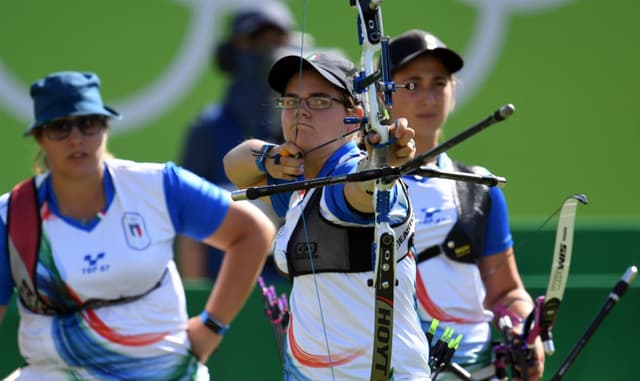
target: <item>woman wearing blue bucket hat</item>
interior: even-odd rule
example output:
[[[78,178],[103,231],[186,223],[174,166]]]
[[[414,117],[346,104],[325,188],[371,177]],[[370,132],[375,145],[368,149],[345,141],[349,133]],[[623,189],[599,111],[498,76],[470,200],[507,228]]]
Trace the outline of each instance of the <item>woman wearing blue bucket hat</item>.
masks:
[[[44,171],[14,187],[11,192],[0,196],[0,237],[6,237],[6,242],[0,245],[0,321],[15,287],[18,291],[19,346],[26,363],[8,378],[18,380],[209,380],[208,370],[203,364],[218,346],[223,335],[249,295],[264,262],[274,231],[272,224],[258,209],[248,204],[231,203],[228,192],[173,164],[139,163],[111,158],[106,149],[110,120],[121,116],[103,104],[99,79],[94,73],[58,72],[36,82],[30,87],[36,120],[24,134],[34,137],[40,149]],[[188,318],[183,287],[173,259],[173,238],[179,232],[226,251],[221,273],[200,317]]]

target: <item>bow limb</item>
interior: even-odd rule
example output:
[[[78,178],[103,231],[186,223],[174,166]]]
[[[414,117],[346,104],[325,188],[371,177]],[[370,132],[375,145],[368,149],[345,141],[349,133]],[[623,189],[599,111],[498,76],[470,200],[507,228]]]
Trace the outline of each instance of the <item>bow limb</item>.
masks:
[[[579,201],[584,204],[588,203],[585,195],[575,195],[566,199],[561,208],[556,234],[553,258],[549,281],[547,288],[546,295],[537,299],[542,298],[540,306],[536,306],[539,312],[537,318],[540,335],[543,341],[546,355],[552,355],[555,350],[551,336],[551,329],[557,317],[559,307],[563,297],[566,286],[571,261],[576,210]],[[529,343],[534,339],[529,338]]]

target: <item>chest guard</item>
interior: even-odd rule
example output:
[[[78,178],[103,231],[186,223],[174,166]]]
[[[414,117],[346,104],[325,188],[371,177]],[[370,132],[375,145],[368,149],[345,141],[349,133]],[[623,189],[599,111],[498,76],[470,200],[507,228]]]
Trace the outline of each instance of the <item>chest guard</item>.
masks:
[[[442,244],[429,247],[418,254],[416,259],[418,263],[425,261],[438,255],[443,254],[455,261],[465,263],[477,263],[484,250],[484,238],[486,222],[491,206],[491,201],[488,187],[484,185],[461,181],[456,181],[455,190],[458,218]],[[479,168],[465,165],[453,160],[453,167],[455,171],[480,174]]]
[[[289,239],[286,254],[289,276],[294,277],[307,274],[329,272],[355,273],[373,271],[372,244],[374,240],[374,229],[371,225],[366,227],[342,226],[332,223],[322,216],[319,206],[322,192],[318,190],[313,192],[306,206]],[[396,234],[396,246],[397,252],[402,254],[398,261],[403,259],[412,245],[413,231],[413,221],[411,208],[407,218],[392,227]],[[405,186],[401,189],[406,193]]]

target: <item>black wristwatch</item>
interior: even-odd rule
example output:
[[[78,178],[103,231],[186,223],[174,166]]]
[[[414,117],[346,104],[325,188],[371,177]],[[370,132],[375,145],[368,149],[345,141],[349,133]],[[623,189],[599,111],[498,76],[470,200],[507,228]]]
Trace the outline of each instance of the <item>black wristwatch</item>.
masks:
[[[266,143],[261,147],[261,148],[259,153],[255,160],[256,165],[258,169],[261,173],[266,173],[267,171],[265,165],[265,161],[268,156],[269,152],[276,146],[274,144]]]
[[[210,316],[206,310],[201,313],[200,318],[203,324],[213,332],[221,336],[225,334],[230,328],[230,325],[225,324],[220,322],[216,319]]]

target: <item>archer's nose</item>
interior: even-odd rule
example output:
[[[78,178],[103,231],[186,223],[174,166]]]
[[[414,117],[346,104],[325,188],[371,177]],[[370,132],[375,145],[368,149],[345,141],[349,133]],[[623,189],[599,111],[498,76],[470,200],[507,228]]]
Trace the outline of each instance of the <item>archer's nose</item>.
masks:
[[[309,107],[306,103],[307,102],[301,102],[300,106],[299,107],[296,112],[296,117],[300,118],[301,117],[307,118],[311,115],[311,111]]]

